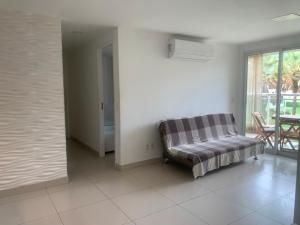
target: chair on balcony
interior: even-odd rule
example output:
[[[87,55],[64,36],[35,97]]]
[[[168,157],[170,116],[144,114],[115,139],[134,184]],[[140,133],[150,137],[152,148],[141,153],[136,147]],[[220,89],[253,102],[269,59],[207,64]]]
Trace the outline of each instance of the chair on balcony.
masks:
[[[274,146],[272,142],[274,140],[275,130],[275,126],[269,125],[266,122],[264,118],[262,113],[258,112],[253,112],[252,115],[254,119],[255,123],[256,131],[257,135],[256,138],[263,140],[263,141],[268,143],[273,149],[274,147]]]
[[[298,149],[294,146],[293,141],[299,142],[299,128],[300,130],[299,124],[296,124],[283,119],[279,121],[280,133],[280,146],[282,150],[284,146],[284,144],[289,144],[293,151]]]

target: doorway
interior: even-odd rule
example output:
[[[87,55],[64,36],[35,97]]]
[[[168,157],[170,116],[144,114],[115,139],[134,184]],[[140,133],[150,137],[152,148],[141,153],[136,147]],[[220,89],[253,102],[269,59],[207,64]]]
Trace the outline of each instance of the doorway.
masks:
[[[101,148],[100,156],[104,157],[107,153],[113,153],[115,150],[115,132],[114,99],[114,82],[113,59],[113,46],[114,45],[110,44],[100,49],[98,60],[100,64],[99,73],[99,83],[100,87],[99,90],[103,90],[100,93],[101,105],[101,109],[100,116],[101,114],[100,131],[101,137],[100,150]]]
[[[67,148],[68,156],[68,165],[69,171],[72,171],[81,169],[85,170],[90,167],[104,167],[108,165],[112,167],[119,163],[119,109],[118,70],[114,68],[118,65],[116,41],[117,29],[112,27],[101,27],[90,25],[73,23],[65,20],[62,25],[63,57],[65,98],[66,125],[68,132],[68,144]],[[107,151],[117,153],[107,155],[107,157],[98,159],[99,156],[104,157]],[[84,157],[93,162],[85,163]]]
[[[245,131],[246,135],[259,138],[265,141],[267,149],[273,152],[279,152],[283,154],[288,154],[295,157],[299,146],[300,116],[300,49],[292,49],[290,50],[285,50],[255,54],[251,54],[247,55],[247,71],[246,100]]]

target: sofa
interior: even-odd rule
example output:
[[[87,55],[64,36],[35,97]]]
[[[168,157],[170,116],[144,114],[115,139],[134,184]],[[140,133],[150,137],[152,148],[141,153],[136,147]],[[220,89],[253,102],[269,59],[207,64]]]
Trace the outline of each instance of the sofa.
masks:
[[[183,164],[192,168],[194,178],[204,176],[207,172],[235,163],[243,161],[250,157],[257,159],[257,155],[264,154],[264,143],[260,140],[239,135],[237,130],[234,116],[230,113],[224,113],[220,114],[214,114],[194,117],[192,118],[172,119],[160,122],[159,129],[163,147],[163,156],[166,161],[171,160]]]

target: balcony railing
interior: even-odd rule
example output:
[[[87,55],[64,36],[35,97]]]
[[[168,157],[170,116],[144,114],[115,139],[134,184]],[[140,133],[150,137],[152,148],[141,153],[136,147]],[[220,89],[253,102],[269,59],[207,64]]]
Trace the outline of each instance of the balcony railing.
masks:
[[[274,118],[276,113],[277,93],[256,93],[255,98],[251,93],[247,95],[249,100],[255,101],[256,106],[258,106],[256,110],[262,112],[267,124],[272,125],[276,124]],[[280,115],[293,115],[300,116],[300,93],[282,93],[280,96]],[[296,146],[298,146],[298,139],[290,139],[291,143],[285,142],[280,146],[283,149],[296,150]],[[280,130],[287,130],[290,125],[285,125],[283,121],[281,121],[280,124],[281,127]],[[254,127],[247,131],[255,131],[255,125],[253,120],[252,122]],[[292,125],[297,129],[299,128],[299,123]],[[251,115],[248,115],[248,119],[252,120]],[[291,146],[295,146],[293,147],[291,149]]]
[[[275,115],[276,111],[276,104],[277,94],[275,93],[256,93],[255,96],[256,100],[255,101],[260,103],[258,103],[261,107],[261,112],[263,113],[266,120],[268,124],[274,124],[274,120],[271,118]],[[283,115],[300,115],[300,93],[282,93],[280,97],[280,114]],[[254,94],[253,96],[250,92],[248,96],[249,99],[253,98]]]

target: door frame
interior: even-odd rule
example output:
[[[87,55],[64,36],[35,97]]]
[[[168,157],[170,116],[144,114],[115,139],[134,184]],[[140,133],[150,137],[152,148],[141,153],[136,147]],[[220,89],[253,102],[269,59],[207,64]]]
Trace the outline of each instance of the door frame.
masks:
[[[98,80],[98,106],[99,114],[98,112],[99,118],[99,127],[99,137],[98,141],[99,151],[99,156],[101,157],[105,157],[105,144],[104,123],[104,98],[103,77],[103,52],[104,48],[111,46],[112,46],[113,62],[113,79],[115,79],[115,58],[114,45],[113,41],[109,41],[111,42],[108,42],[102,46],[97,48],[97,64],[98,70],[97,68]],[[115,136],[114,143],[115,148],[115,152],[117,151],[116,146],[116,135],[113,136]],[[116,91],[115,82],[114,80],[113,84],[114,94]],[[114,105],[116,100],[116,96],[114,96]],[[114,111],[114,116],[115,118],[116,109]]]
[[[270,153],[280,154],[281,155],[290,157],[295,158],[297,157],[297,151],[296,154],[284,151],[279,151],[278,148],[278,143],[279,125],[280,103],[281,88],[282,78],[282,73],[283,53],[286,51],[300,49],[300,45],[296,45],[282,48],[278,47],[279,48],[273,48],[256,50],[244,51],[243,56],[243,74],[242,78],[243,80],[242,89],[243,93],[242,114],[242,124],[241,128],[242,130],[242,134],[245,135],[246,131],[246,121],[247,93],[247,89],[248,67],[248,57],[252,55],[259,54],[264,54],[268,53],[277,52],[279,53],[278,70],[278,78],[276,94],[277,94],[276,104],[276,109],[275,132],[276,133],[275,140],[275,149],[271,151],[267,151]]]

